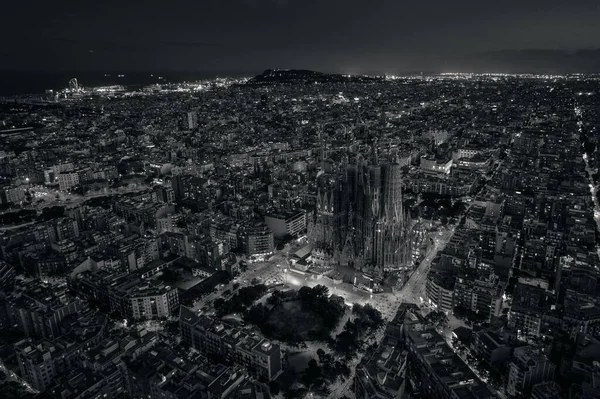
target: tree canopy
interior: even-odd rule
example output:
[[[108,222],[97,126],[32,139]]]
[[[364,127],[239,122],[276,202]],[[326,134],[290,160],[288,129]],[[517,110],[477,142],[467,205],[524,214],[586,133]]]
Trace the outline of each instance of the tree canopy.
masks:
[[[252,304],[266,293],[267,287],[262,284],[240,288],[237,293],[227,300],[219,298],[213,303],[216,311],[219,316],[222,316],[233,313],[237,313],[246,314],[247,308],[251,306]]]

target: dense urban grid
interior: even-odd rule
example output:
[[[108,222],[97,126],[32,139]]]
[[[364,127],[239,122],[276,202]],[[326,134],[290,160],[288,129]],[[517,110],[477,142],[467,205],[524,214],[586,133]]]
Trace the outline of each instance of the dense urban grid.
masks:
[[[584,75],[554,76],[527,75],[341,76],[298,70],[269,70],[255,77],[136,87],[84,87],[74,78],[64,90],[4,99],[0,104],[0,388],[1,398],[208,398],[484,398],[600,398],[600,299],[598,243],[600,160],[596,151],[600,134],[600,77]]]

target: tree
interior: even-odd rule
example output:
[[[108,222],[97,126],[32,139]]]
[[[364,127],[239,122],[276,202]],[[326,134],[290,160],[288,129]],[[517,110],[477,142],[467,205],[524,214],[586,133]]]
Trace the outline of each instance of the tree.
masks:
[[[304,373],[303,378],[304,383],[309,387],[317,382],[317,380],[321,377],[322,371],[321,367],[320,367],[315,359],[311,359],[308,363],[308,366]]]
[[[252,307],[249,311],[246,317],[247,321],[255,325],[262,326],[267,318],[269,311],[263,304],[259,304]]]
[[[272,295],[267,299],[267,303],[271,305],[276,305],[282,302],[283,296],[282,292],[278,290],[277,290],[272,293]]]
[[[589,155],[590,154],[591,154],[595,151],[596,145],[596,144],[592,142],[586,141],[583,146],[584,146],[584,152]]]
[[[308,390],[303,388],[299,388],[301,389],[289,390],[285,391],[284,394],[285,399],[296,399],[303,398],[306,394]]]
[[[220,298],[216,299],[214,305],[219,316],[222,316],[233,313],[244,313],[248,307],[252,305],[255,301],[261,297],[266,293],[267,289],[265,285],[259,284],[260,285],[251,286],[242,288],[234,295],[227,300]]]
[[[213,305],[217,310],[223,307],[225,300],[222,298],[218,298],[214,301]]]
[[[356,303],[353,307],[353,314],[357,316],[354,322],[361,325],[359,326],[371,329],[376,329],[380,327],[384,324],[384,320],[380,312],[369,304],[362,306]]]
[[[439,327],[448,323],[448,318],[446,314],[444,312],[440,311],[432,311],[427,315],[426,320],[430,323],[434,325],[435,327]]]
[[[344,329],[341,333],[337,335],[335,339],[330,342],[331,347],[339,354],[344,356],[349,359],[355,356],[357,351],[361,344],[359,332],[360,326],[356,324],[350,320],[348,320],[344,327]]]
[[[169,284],[171,284],[175,283],[178,279],[178,273],[170,269],[164,269],[162,273],[161,279],[165,282]]]
[[[487,368],[487,362],[485,360],[481,359],[480,359],[477,364],[477,369],[480,370],[486,370]]]
[[[320,299],[325,298],[327,298],[329,293],[329,288],[323,285],[318,285],[313,288],[313,293],[315,297],[316,298]]]
[[[321,348],[319,348],[316,353],[317,353],[320,362],[323,362],[325,354],[326,354],[324,350]]]
[[[112,312],[107,316],[111,319],[117,321],[122,321],[123,319],[123,318],[122,314],[118,311],[113,311],[115,312]]]

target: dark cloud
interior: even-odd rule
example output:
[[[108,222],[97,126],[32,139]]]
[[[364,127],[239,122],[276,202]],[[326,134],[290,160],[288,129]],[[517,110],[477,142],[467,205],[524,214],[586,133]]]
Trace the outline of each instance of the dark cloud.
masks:
[[[244,4],[251,7],[259,7],[268,6],[285,7],[289,5],[290,0],[243,0],[243,4]],[[232,1],[234,7],[240,3],[236,0]]]
[[[67,0],[56,2],[32,0],[7,3],[0,14],[0,35],[3,39],[2,51],[10,54],[0,68],[24,68],[34,65],[39,68],[100,68],[106,66],[134,69],[246,69],[253,70],[271,67],[300,67],[330,70],[398,70],[436,66],[459,55],[490,51],[530,48],[563,50],[600,47],[600,2],[593,0],[566,2],[562,0],[541,0],[488,2],[477,0],[428,0],[407,2],[396,0],[231,0],[173,1],[144,0],[86,2]]]
[[[202,48],[211,47],[221,47],[220,45],[212,43],[201,42],[181,41],[166,41],[161,43],[162,44],[167,46],[180,47]]]

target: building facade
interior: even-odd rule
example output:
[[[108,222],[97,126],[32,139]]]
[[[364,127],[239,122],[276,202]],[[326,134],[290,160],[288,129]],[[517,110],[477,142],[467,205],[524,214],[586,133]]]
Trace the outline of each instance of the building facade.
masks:
[[[308,236],[315,249],[331,254],[331,263],[350,266],[377,277],[382,276],[384,271],[398,269],[412,262],[411,249],[413,224],[408,213],[404,211],[402,203],[402,173],[400,165],[392,163],[380,163],[374,149],[370,161],[358,157],[355,164],[350,164],[342,172],[335,174],[327,174],[319,176],[316,207],[313,217],[309,220]]]
[[[80,176],[78,172],[63,172],[58,175],[59,189],[62,191],[66,191],[70,189],[75,186],[79,185],[80,181]]]
[[[245,226],[244,230],[245,240],[245,253],[250,256],[257,255],[264,255],[272,253],[274,249],[274,235],[270,228],[262,223],[258,223],[250,226]]]
[[[299,236],[305,233],[307,224],[307,220],[306,211],[302,210],[294,211],[277,210],[266,214],[264,218],[265,222],[273,233],[276,239],[282,239],[286,236]]]
[[[180,328],[183,341],[204,354],[215,354],[221,356],[235,364],[242,365],[248,370],[250,374],[258,378],[263,378],[270,381],[276,378],[282,370],[282,363],[281,350],[279,345],[268,341],[254,334],[250,335],[241,330],[229,327],[219,321],[203,316],[199,316],[188,308],[181,306],[180,311]]]
[[[514,349],[513,359],[509,365],[509,371],[507,387],[507,393],[512,397],[526,397],[530,392],[533,386],[536,384],[549,381],[553,378],[555,370],[555,365],[548,360],[542,353],[536,351],[531,347],[525,346]]]
[[[498,277],[492,274],[487,279],[463,277],[457,278],[454,287],[454,307],[458,307],[475,312],[475,313],[484,317],[489,321],[493,317],[497,317],[501,315],[504,289],[504,285],[500,281]]]
[[[450,276],[438,273],[430,273],[427,278],[426,289],[427,298],[430,304],[438,310],[445,312],[452,312],[454,305],[454,279]]]

